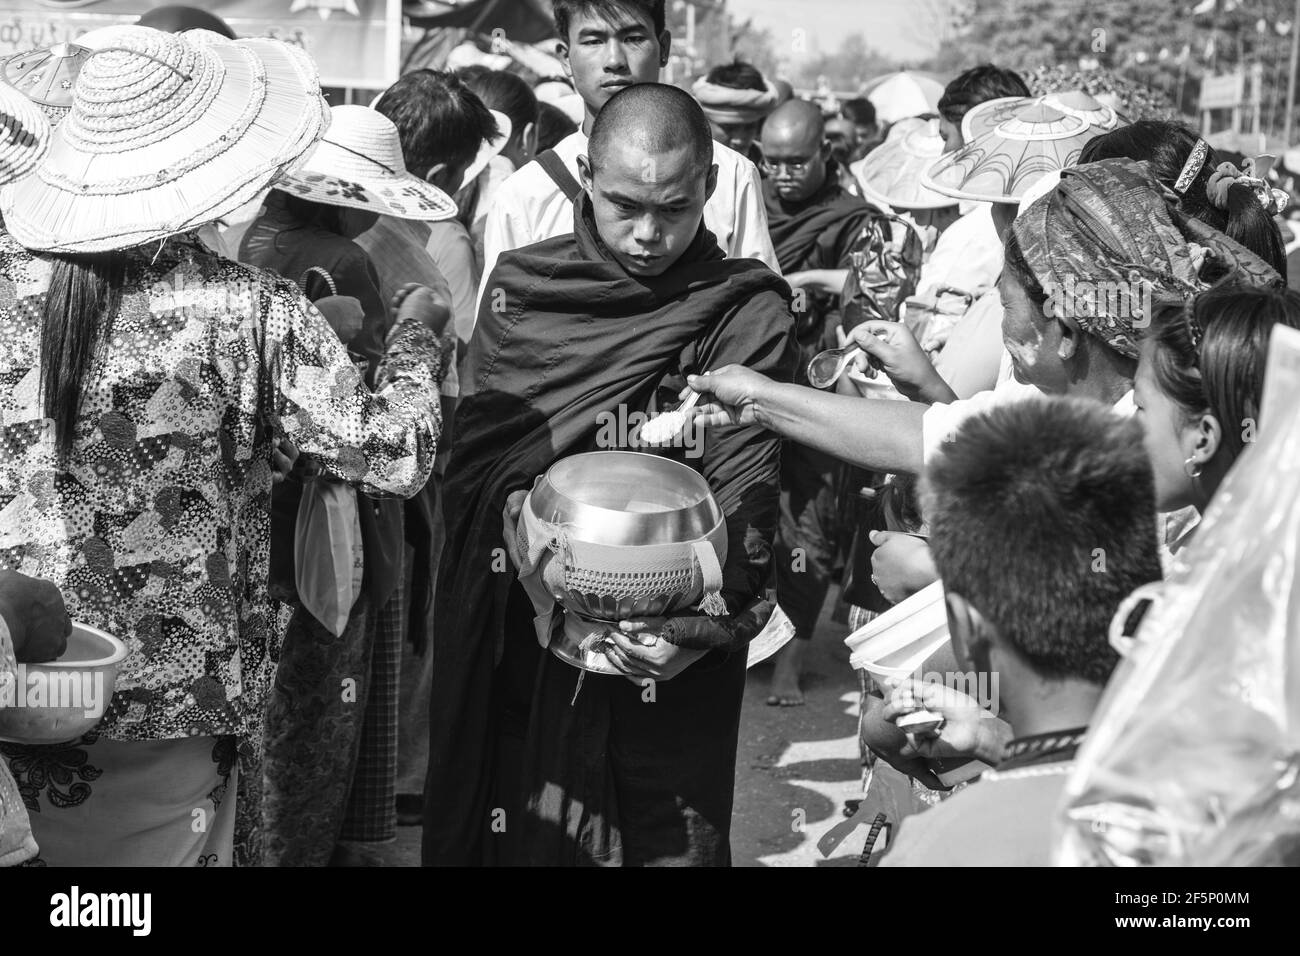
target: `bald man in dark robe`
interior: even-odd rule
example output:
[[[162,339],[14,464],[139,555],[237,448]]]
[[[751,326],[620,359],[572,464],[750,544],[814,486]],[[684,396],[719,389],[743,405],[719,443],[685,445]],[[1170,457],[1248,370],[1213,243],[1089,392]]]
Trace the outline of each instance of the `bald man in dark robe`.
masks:
[[[747,644],[772,612],[765,600],[778,507],[780,441],[762,427],[745,426],[709,432],[698,455],[685,447],[661,449],[702,474],[727,518],[728,552],[722,567],[724,614],[712,617],[692,608],[675,617],[610,625],[607,659],[624,677],[584,673],[540,647],[563,626],[563,613],[537,607],[500,553],[514,542],[514,524],[525,493],[556,460],[609,446],[601,418],[652,412],[677,399],[686,372],[737,363],[790,381],[794,364],[789,286],[758,260],[726,259],[701,217],[717,178],[708,124],[696,102],[676,87],[639,83],[612,96],[594,122],[571,233],[502,254],[488,281],[468,353],[445,490],[447,538],[438,590],[423,854],[425,865],[726,865]]]
[[[838,295],[850,266],[852,245],[874,213],[865,201],[845,190],[819,108],[807,101],[792,100],[778,107],[766,120],[762,134],[765,178],[764,191],[770,233],[782,272],[796,289],[794,301],[799,352],[796,381],[807,385],[806,364],[818,351],[838,345],[835,330],[840,322]],[[777,656],[768,704],[790,706],[804,703],[800,683],[804,654],[829,590],[837,550],[846,524],[835,491],[836,475],[842,473],[833,458],[790,441],[783,451],[781,513],[775,564],[778,601],[794,623],[796,637]]]

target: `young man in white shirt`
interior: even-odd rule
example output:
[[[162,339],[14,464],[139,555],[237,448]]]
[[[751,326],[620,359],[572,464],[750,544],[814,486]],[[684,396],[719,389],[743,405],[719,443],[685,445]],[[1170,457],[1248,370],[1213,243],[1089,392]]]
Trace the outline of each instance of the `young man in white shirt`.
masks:
[[[543,164],[544,154],[522,168],[502,184],[488,212],[484,236],[484,283],[501,253],[573,231],[573,198],[579,189],[578,157],[586,153],[588,135],[596,114],[616,91],[633,84],[658,81],[659,71],[668,61],[671,36],[664,26],[664,0],[555,0],[553,7],[565,69],[586,105],[582,128],[553,147],[559,161],[551,173]],[[770,238],[758,172],[752,162],[722,144],[714,144],[714,161],[718,168],[717,186],[705,207],[704,222],[726,254],[733,258],[756,258],[780,272]],[[487,290],[480,287],[480,304]]]

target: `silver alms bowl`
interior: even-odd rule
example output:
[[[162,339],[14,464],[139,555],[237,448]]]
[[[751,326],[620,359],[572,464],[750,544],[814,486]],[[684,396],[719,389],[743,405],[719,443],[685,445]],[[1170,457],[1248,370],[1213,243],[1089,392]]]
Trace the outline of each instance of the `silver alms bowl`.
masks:
[[[665,615],[699,602],[705,590],[699,551],[710,548],[719,568],[726,559],[726,529],[724,517],[704,478],[684,464],[654,455],[622,451],[603,451],[572,456],[555,463],[533,488],[525,504],[534,528],[543,528],[553,544],[549,566],[543,568],[543,579],[565,608],[591,620],[612,621]],[[553,559],[563,555],[563,566]]]

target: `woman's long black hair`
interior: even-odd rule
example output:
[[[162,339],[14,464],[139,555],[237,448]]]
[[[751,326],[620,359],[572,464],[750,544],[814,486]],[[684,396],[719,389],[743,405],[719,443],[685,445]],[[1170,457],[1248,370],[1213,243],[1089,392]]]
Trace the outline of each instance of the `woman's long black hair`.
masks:
[[[52,273],[41,316],[40,387],[44,416],[53,421],[56,450],[60,461],[66,464],[76,439],[76,428],[86,388],[106,340],[111,334],[112,317],[119,302],[127,271],[127,256],[123,251],[97,254],[71,255],[51,255]]]
[[[1274,268],[1286,280],[1288,264],[1280,230],[1249,188],[1243,185],[1233,185],[1227,191],[1227,210],[1214,206],[1207,192],[1208,181],[1220,162],[1212,148],[1202,166],[1179,199],[1178,210],[1221,231],[1253,252]],[[1105,159],[1123,158],[1150,163],[1153,173],[1160,182],[1172,188],[1198,140],[1197,134],[1184,124],[1144,119],[1093,138],[1083,147],[1078,162],[1082,164]]]
[[[1160,390],[1174,402],[1189,421],[1208,411],[1218,419],[1222,432],[1221,448],[1227,463],[1233,462],[1245,447],[1248,422],[1258,424],[1270,335],[1276,325],[1300,329],[1300,292],[1291,289],[1271,290],[1223,284],[1199,294],[1190,305],[1169,305],[1156,310],[1149,335],[1154,341],[1151,365]]]

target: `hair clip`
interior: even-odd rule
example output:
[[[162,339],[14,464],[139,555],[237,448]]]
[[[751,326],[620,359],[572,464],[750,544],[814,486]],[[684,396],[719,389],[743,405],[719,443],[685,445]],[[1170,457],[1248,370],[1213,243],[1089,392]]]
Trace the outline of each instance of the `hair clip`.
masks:
[[[1210,147],[1206,141],[1198,138],[1187,158],[1174,185],[1174,190],[1182,196],[1199,174],[1209,154]]]
[[[1203,332],[1194,314],[1194,300],[1190,298],[1185,301],[1183,312],[1183,318],[1194,353],[1198,352],[1200,343],[1203,337]]]

